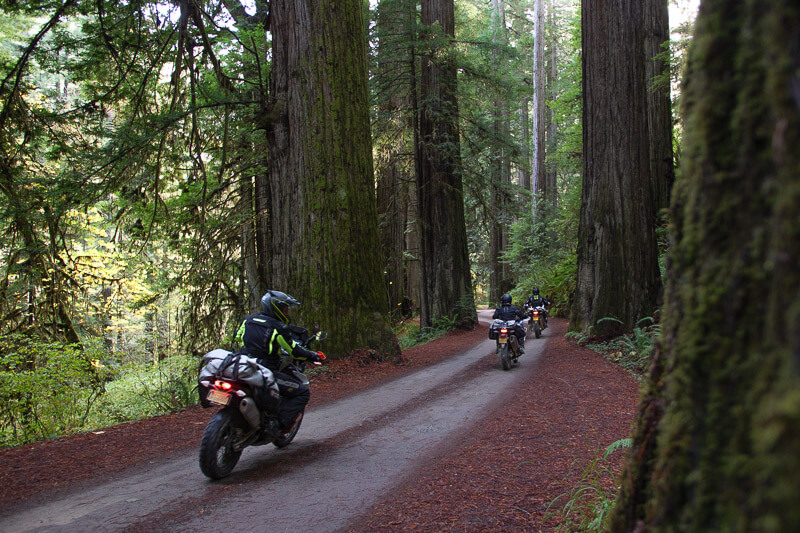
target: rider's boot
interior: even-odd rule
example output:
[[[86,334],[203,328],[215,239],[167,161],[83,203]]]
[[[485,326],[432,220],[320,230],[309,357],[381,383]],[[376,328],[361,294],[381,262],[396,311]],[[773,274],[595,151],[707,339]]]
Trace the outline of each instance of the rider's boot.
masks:
[[[260,440],[267,440],[265,441],[274,440],[282,434],[278,420],[274,417],[270,417],[263,423],[261,431]]]

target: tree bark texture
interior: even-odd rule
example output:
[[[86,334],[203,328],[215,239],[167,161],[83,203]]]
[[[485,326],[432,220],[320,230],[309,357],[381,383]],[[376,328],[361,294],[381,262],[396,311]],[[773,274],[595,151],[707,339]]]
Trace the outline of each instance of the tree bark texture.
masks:
[[[531,171],[529,164],[530,151],[528,143],[531,136],[531,131],[529,111],[530,98],[522,98],[518,114],[519,129],[522,141],[520,143],[519,147],[521,158],[524,162],[519,164],[518,171],[518,183],[521,188],[527,191],[532,190]]]
[[[665,52],[663,45],[670,40],[668,0],[644,1],[645,14],[644,12],[645,34],[644,51],[646,59],[646,70],[648,105],[648,123],[650,143],[650,159],[653,181],[652,185],[655,222],[658,223],[659,211],[668,207],[670,194],[675,178],[673,154],[672,123],[672,116],[668,70],[669,64],[656,56]],[[654,87],[654,80],[658,77],[665,77],[667,82]]]
[[[414,55],[408,33],[414,31],[416,13],[413,2],[409,0],[383,0],[377,5],[376,32],[378,37],[377,52],[377,63],[374,74],[380,120],[375,122],[373,131],[376,159],[377,199],[386,288],[390,311],[404,311],[404,299],[411,299],[406,264],[409,256],[406,239],[407,233],[415,230],[415,226],[409,226],[409,213],[412,203],[416,201],[415,168],[413,152],[412,82]]]
[[[800,530],[800,328],[800,123],[800,6],[797,1],[703,0],[689,57],[683,96],[685,125],[682,167],[673,192],[671,238],[666,285],[666,297],[659,349],[637,418],[634,443],[610,525],[612,531],[686,531],[779,532]]]
[[[439,317],[454,317],[460,322],[473,322],[477,319],[471,285],[464,212],[458,120],[457,90],[457,68],[448,51],[449,45],[441,46],[434,44],[430,54],[422,60],[421,74],[420,129],[420,173],[418,177],[418,204],[421,238],[423,273],[423,290],[421,306],[421,325],[432,326]],[[430,27],[425,36],[432,41],[439,34],[438,44],[454,37],[454,0],[423,0],[421,6],[421,23]],[[434,31],[438,25],[441,31]]]
[[[578,331],[592,329],[599,334],[629,331],[639,319],[651,316],[656,307],[661,285],[657,256],[657,245],[652,215],[655,211],[652,198],[649,136],[644,21],[644,2],[586,0],[582,7],[584,109],[583,114],[584,171],[578,247],[578,276],[575,292],[571,327]],[[616,319],[599,322],[603,318]]]
[[[273,76],[270,82],[278,118],[269,128],[272,250],[271,255],[273,287],[295,295],[303,302],[296,321],[310,328],[318,325],[330,333],[325,348],[334,355],[342,356],[355,348],[368,347],[393,358],[400,350],[388,325],[379,238],[368,107],[366,43],[362,1],[357,0],[271,1],[271,28],[273,39]]]

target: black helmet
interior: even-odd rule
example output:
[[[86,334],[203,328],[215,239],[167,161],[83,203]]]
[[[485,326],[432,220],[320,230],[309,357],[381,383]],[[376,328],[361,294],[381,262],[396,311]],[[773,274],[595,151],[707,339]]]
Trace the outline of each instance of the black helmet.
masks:
[[[511,295],[506,293],[507,294],[502,295],[501,300],[501,304],[504,305],[511,305],[512,301],[512,299]]]
[[[539,293],[539,289],[538,287],[534,287],[532,291],[532,292],[534,295],[538,295]]]
[[[287,314],[290,307],[300,306],[300,302],[291,296],[283,292],[274,290],[270,290],[261,297],[262,312],[263,314],[277,319],[288,324],[289,320]]]

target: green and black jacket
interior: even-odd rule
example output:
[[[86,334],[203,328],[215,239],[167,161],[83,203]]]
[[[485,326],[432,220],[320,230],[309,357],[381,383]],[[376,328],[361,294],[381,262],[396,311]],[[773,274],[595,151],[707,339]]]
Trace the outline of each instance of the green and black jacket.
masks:
[[[275,318],[261,314],[246,316],[237,333],[236,337],[239,344],[243,346],[242,352],[261,360],[262,364],[273,371],[277,371],[280,364],[281,347],[293,358],[302,361],[318,358],[316,352],[307,349],[299,345],[293,338],[289,326]]]

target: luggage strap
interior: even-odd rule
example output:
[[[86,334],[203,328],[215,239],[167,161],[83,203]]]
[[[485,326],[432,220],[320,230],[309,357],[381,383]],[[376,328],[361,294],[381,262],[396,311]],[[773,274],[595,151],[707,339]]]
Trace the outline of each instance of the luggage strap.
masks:
[[[233,380],[238,380],[239,374],[239,368],[238,368],[241,355],[240,353],[232,354],[234,353],[229,353],[223,360],[220,364],[218,368],[216,373],[216,377],[222,377],[222,374],[226,368],[232,365],[234,366],[233,373]]]

